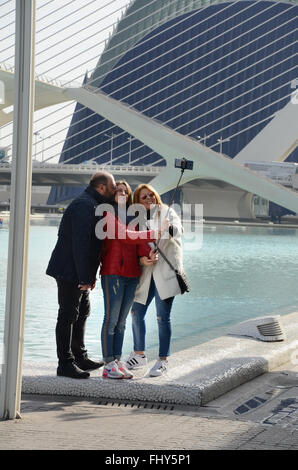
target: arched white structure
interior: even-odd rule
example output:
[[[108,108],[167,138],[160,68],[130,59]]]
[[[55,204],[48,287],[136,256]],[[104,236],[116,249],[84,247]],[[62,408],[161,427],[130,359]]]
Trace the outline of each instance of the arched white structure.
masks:
[[[185,157],[194,161],[194,170],[185,174],[182,180],[182,184],[197,178],[216,178],[277,203],[297,213],[298,209],[298,194],[283,187],[260,175],[245,168],[238,163],[204,146],[193,139],[182,135],[167,127],[145,116],[141,113],[99,92],[93,92],[84,88],[69,88],[64,91],[64,95],[70,99],[74,99],[106,118],[139,139],[166,159],[168,165],[163,172],[150,182],[161,194],[174,188],[177,182],[177,171],[174,167],[174,161],[177,157],[181,158]],[[296,117],[298,123],[298,106],[292,103],[289,108]],[[284,124],[286,126],[287,112],[283,116],[285,120]]]
[[[234,157],[234,160],[238,162],[242,162],[250,160],[257,161],[265,161],[269,162],[276,161],[284,161],[297,145],[298,137],[298,104],[291,100],[284,108],[277,112],[275,117],[267,125],[255,138]]]
[[[298,105],[290,101],[251,143],[236,157],[232,160],[199,143],[190,137],[184,136],[165,126],[145,116],[141,113],[91,88],[64,88],[36,80],[36,95],[35,110],[62,102],[76,100],[125,130],[143,142],[166,159],[167,163],[165,170],[152,180],[151,184],[161,193],[165,193],[175,187],[177,180],[177,171],[174,167],[174,158],[187,158],[195,161],[194,171],[184,174],[181,184],[200,178],[215,178],[272,201],[298,214],[298,194],[283,187],[262,176],[243,167],[240,162],[246,159],[257,160],[257,155],[261,160],[272,161],[273,151],[276,159],[281,160],[281,156],[286,154],[289,148],[297,144],[298,132]],[[1,69],[0,74],[0,79],[4,82],[6,90],[12,90],[13,82],[13,73]],[[12,112],[8,115],[3,112],[0,116],[0,126],[12,119]],[[13,104],[12,94],[7,93],[5,105],[0,105],[2,109]],[[257,146],[261,145],[261,152],[255,154]],[[276,138],[278,128],[278,145],[274,145]],[[282,129],[285,131],[281,137]]]

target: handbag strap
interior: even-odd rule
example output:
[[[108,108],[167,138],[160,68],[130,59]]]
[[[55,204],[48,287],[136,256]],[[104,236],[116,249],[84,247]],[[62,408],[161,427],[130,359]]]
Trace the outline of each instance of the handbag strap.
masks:
[[[173,270],[176,272],[177,272],[177,271],[168,259],[160,249],[157,245],[158,244],[154,243],[156,247],[156,250],[160,253],[163,258],[171,268]]]

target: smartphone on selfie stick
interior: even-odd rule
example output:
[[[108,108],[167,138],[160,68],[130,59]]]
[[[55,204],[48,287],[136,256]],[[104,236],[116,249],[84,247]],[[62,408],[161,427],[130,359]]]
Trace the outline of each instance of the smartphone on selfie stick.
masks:
[[[184,158],[180,159],[175,159],[175,168],[180,168],[181,170],[181,174],[179,178],[178,182],[172,196],[168,209],[166,216],[167,219],[169,212],[169,211],[172,204],[174,200],[175,195],[180,183],[182,177],[185,170],[193,170],[193,161]],[[156,248],[155,248],[154,252],[158,251],[158,245],[160,241],[160,239],[159,239],[156,244]]]
[[[175,195],[180,183],[182,177],[185,170],[193,170],[193,161],[189,160],[185,159],[187,158],[183,158],[181,159],[175,159],[175,168],[180,168],[181,170],[181,174],[175,189],[170,202],[169,207],[172,205]]]

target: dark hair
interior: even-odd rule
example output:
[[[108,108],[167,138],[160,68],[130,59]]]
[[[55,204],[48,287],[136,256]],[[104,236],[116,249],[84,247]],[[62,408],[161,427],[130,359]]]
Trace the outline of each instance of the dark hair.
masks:
[[[101,184],[108,184],[108,178],[109,174],[107,172],[101,171],[103,172],[98,172],[92,175],[89,184],[91,187],[96,188]]]
[[[124,180],[120,180],[122,181],[116,181],[116,186],[117,186],[121,184],[125,186],[127,190],[128,196],[127,202],[126,204],[128,208],[132,203],[132,191],[130,185]]]

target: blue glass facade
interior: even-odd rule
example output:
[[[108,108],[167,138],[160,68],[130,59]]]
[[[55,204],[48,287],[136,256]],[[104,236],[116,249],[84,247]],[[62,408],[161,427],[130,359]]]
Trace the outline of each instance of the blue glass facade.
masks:
[[[124,53],[108,74],[100,78],[100,65],[91,78],[91,84],[116,99],[125,102],[148,116],[159,120],[182,134],[202,138],[207,146],[219,151],[218,139],[230,139],[222,144],[223,153],[233,158],[245,146],[268,124],[271,115],[287,104],[291,90],[290,83],[298,76],[297,65],[297,24],[298,4],[263,1],[239,1],[232,3],[218,3],[177,16],[150,31],[133,47]],[[98,163],[110,162],[111,136],[113,132],[113,163],[128,163],[128,158],[135,165],[165,165],[163,158],[135,139],[129,142],[129,134],[78,103],[75,110],[59,162],[80,163],[95,157]],[[49,199],[50,204],[74,197],[80,188],[52,188]],[[297,149],[288,157],[288,161],[298,161]]]

